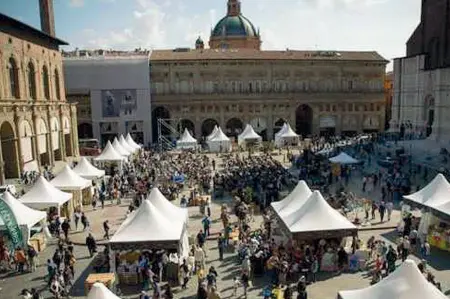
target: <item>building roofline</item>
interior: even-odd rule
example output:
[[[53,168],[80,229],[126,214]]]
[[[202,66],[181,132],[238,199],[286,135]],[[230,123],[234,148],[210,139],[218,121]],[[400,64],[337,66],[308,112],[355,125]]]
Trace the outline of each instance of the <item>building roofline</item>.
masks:
[[[9,23],[14,27],[24,31],[27,31],[38,37],[43,39],[47,39],[59,45],[69,45],[69,43],[67,42],[52,36],[27,24],[20,21],[16,19],[1,13],[0,14],[0,23],[1,21]],[[4,31],[2,30],[0,29],[0,31]]]

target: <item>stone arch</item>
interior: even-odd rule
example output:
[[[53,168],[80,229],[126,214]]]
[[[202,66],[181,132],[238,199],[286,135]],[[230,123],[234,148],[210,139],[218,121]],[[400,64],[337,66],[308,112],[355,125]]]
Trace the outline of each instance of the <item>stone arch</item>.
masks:
[[[50,120],[50,130],[51,134],[52,148],[54,159],[58,161],[58,160],[62,160],[61,143],[61,138],[60,133],[61,135],[60,123],[57,117],[53,116]]]
[[[59,73],[57,68],[54,69],[54,73],[55,91],[55,98],[58,100],[62,99],[61,98],[60,78]]]
[[[163,106],[159,106],[152,110],[152,132],[153,140],[154,142],[158,141],[159,135],[158,129],[159,125],[158,123],[160,119],[165,121],[166,123],[170,125],[170,119],[171,115],[169,110],[165,107]],[[161,125],[161,134],[164,136],[170,135],[170,129],[163,125]]]
[[[80,123],[78,126],[78,135],[79,139],[93,138],[93,128],[91,123]]]
[[[62,119],[62,125],[63,125],[62,129],[64,137],[65,151],[66,156],[73,156],[74,152],[71,125],[69,118],[67,116],[63,116]]]
[[[34,64],[31,60],[28,63],[27,67],[28,91],[28,95],[32,100],[36,100],[37,99],[36,80],[36,72]]]
[[[308,135],[312,134],[312,130],[313,112],[312,108],[308,105],[304,104],[302,104],[297,107],[296,112],[295,122],[296,124],[296,133],[301,135],[304,137]]]
[[[237,137],[243,130],[244,126],[242,120],[238,118],[230,118],[226,123],[226,129],[225,133],[229,136]]]
[[[50,89],[49,74],[48,67],[44,64],[42,68],[42,76],[43,92],[44,98],[48,100],[50,99]]]
[[[7,66],[8,70],[9,82],[9,92],[10,96],[19,99],[20,97],[19,68],[15,58],[13,56],[9,58]]]
[[[206,119],[202,122],[201,130],[202,132],[202,136],[207,136],[211,134],[215,126],[219,126],[219,122],[214,119],[210,118]]]
[[[40,160],[41,166],[50,165],[50,158],[49,141],[48,136],[49,134],[46,122],[43,118],[39,118],[36,122],[36,133],[38,148],[38,153],[40,157]]]
[[[4,121],[0,127],[0,133],[1,149],[2,159],[4,163],[4,167],[0,173],[3,172],[5,179],[18,178],[20,174],[19,170],[18,155],[16,141],[16,135],[14,131],[13,127],[10,122]]]
[[[180,123],[179,124],[179,132],[182,134],[184,131],[186,127],[187,129],[192,136],[195,136],[195,126],[194,122],[188,119],[181,119]]]
[[[258,116],[252,119],[251,119],[249,124],[253,127],[254,131],[262,137],[264,141],[267,141],[269,136],[268,135],[268,123],[266,118],[262,116]]]
[[[19,124],[19,138],[21,147],[21,151],[22,159],[25,164],[34,160],[35,159],[34,154],[34,144],[32,140],[34,136],[33,129],[28,120],[22,120]]]

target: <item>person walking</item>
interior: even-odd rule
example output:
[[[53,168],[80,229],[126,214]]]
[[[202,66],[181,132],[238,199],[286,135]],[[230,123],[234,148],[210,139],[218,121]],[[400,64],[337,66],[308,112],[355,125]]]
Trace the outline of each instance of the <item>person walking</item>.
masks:
[[[90,232],[89,234],[86,238],[86,245],[89,251],[90,257],[94,257],[93,256],[96,251],[96,242],[94,238]]]
[[[61,228],[63,231],[66,242],[68,239],[68,237],[70,228],[70,224],[68,219],[65,219],[61,225]]]
[[[105,233],[103,237],[104,238],[108,240],[109,240],[109,229],[110,231],[109,222],[110,221],[106,220],[103,223],[103,228]]]
[[[381,201],[380,205],[379,206],[380,222],[383,223],[385,214],[386,208],[384,201]]]
[[[75,230],[78,230],[78,224],[80,220],[81,216],[81,214],[77,209],[74,213],[74,220],[75,226]]]
[[[386,206],[387,214],[388,221],[392,220],[391,219],[391,217],[394,206],[392,201],[388,201],[390,202],[387,202]]]
[[[222,235],[222,233],[219,233],[218,240],[218,246],[219,256],[219,260],[223,260],[223,257],[225,245],[225,241]]]
[[[29,244],[27,251],[29,266],[30,273],[31,272],[35,272],[36,270],[36,265],[37,253],[33,246],[30,246]]]
[[[244,298],[247,298],[247,290],[249,286],[249,277],[247,273],[245,272],[243,272],[241,278],[241,283],[243,287],[244,293]]]
[[[83,226],[83,231],[87,230],[85,229],[89,227],[89,222],[87,217],[83,211],[81,214],[81,222]]]

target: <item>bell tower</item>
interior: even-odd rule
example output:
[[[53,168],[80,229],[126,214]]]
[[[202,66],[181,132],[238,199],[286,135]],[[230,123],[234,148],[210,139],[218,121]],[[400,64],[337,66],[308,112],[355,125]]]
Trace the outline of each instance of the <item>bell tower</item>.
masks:
[[[241,4],[239,0],[228,0],[227,8],[228,6],[227,15],[230,16],[236,16],[240,15],[241,11]]]

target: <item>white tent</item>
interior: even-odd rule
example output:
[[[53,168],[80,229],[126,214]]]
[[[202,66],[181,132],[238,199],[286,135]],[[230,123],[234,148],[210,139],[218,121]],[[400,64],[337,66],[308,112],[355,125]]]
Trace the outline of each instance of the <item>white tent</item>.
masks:
[[[250,124],[247,124],[243,132],[239,135],[238,136],[238,144],[242,144],[246,142],[258,142],[262,141],[262,137],[256,133]]]
[[[177,139],[177,148],[180,149],[195,149],[197,146],[197,140],[194,138],[192,136],[187,129],[186,127],[182,135],[178,141]]]
[[[355,164],[360,162],[344,152],[341,152],[341,153],[334,157],[330,158],[329,159],[330,162],[340,164]]]
[[[125,157],[128,157],[131,153],[121,146],[120,142],[118,141],[117,137],[115,137],[113,142],[112,145],[115,150],[121,155]]]
[[[109,162],[107,161],[116,162],[120,162],[126,159],[116,151],[112,145],[110,141],[108,141],[105,147],[100,155],[94,158],[95,161],[104,162]]]
[[[340,291],[338,293],[339,298],[344,299],[381,299],[379,298],[394,299],[449,299],[447,297],[425,278],[418,268],[414,261],[410,260],[405,260],[395,271],[379,282],[373,285],[363,289]]]
[[[24,243],[28,243],[30,236],[30,229],[35,225],[47,218],[47,213],[42,211],[35,210],[26,206],[10,194],[8,190],[4,193],[3,193],[0,199],[4,201],[8,205],[15,217],[17,223],[21,230]],[[0,230],[3,231],[7,230],[4,221],[0,216]]]
[[[300,180],[292,192],[288,194],[285,198],[280,201],[276,202],[272,202],[271,205],[276,212],[280,215],[287,215],[301,207],[306,201],[312,193],[312,192],[304,180]]]
[[[79,162],[73,170],[74,172],[83,178],[91,180],[103,177],[105,175],[105,171],[99,169],[95,167],[88,161],[86,157],[81,157],[80,161]]]
[[[57,174],[55,178],[50,181],[52,185],[62,190],[71,191],[80,191],[92,185],[91,181],[83,178],[77,174],[66,164],[62,171]]]
[[[141,242],[164,241],[179,241],[182,237],[182,233],[184,229],[184,225],[180,222],[179,223],[171,221],[169,216],[165,215],[159,210],[148,200],[144,200],[139,208],[125,220],[110,240],[110,243],[134,243]]]
[[[279,133],[275,135],[275,145],[279,147],[285,145],[294,145],[298,144],[299,140],[299,135],[294,132],[291,127],[288,123],[285,123]]]
[[[348,235],[352,233],[356,233],[357,229],[355,225],[352,223],[344,216],[328,204],[319,191],[315,190],[312,194],[299,209],[285,216],[280,217],[288,229],[291,233],[310,234],[320,232],[331,232],[331,235],[337,236],[340,235]]]
[[[225,135],[221,129],[222,128],[218,128],[217,131],[214,136],[211,137],[207,142],[210,152],[230,152],[231,150],[231,142],[229,138]]]
[[[132,153],[136,152],[137,149],[129,145],[125,139],[123,135],[120,135],[118,140],[119,140],[120,145],[127,151],[130,153]]]
[[[24,195],[18,200],[30,208],[41,210],[46,209],[53,207],[57,207],[58,211],[62,205],[72,199],[73,195],[70,193],[64,192],[58,189],[48,182],[43,176],[39,176],[37,180],[31,189]]]
[[[450,216],[450,184],[440,172],[429,184],[420,190],[412,194],[404,196],[404,198],[416,204],[430,208],[443,213]]]
[[[136,143],[135,142],[132,138],[129,132],[126,137],[126,142],[132,147],[136,149],[140,149],[142,147]]]
[[[87,296],[87,299],[121,299],[112,292],[102,283],[98,282],[94,283],[89,292]]]
[[[212,132],[211,131],[211,135],[210,133],[206,138],[207,141],[211,140],[216,134],[218,132],[219,128],[217,125],[215,125]]]
[[[186,223],[188,219],[188,209],[175,206],[170,202],[167,199],[160,191],[159,189],[155,187],[152,190],[147,200],[151,202],[155,208],[156,208],[165,216],[173,221],[180,220]]]

